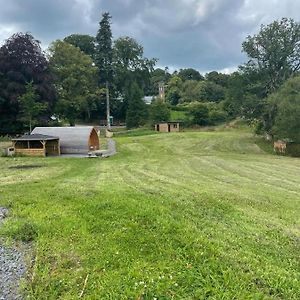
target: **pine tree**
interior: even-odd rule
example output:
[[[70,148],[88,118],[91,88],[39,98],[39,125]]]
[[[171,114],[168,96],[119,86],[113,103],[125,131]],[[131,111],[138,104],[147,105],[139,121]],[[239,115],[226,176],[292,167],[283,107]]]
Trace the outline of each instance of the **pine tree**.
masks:
[[[96,36],[96,44],[97,42],[96,49],[95,58],[96,64],[99,70],[99,81],[101,86],[105,85],[106,91],[106,100],[107,122],[107,126],[110,130],[110,110],[109,87],[112,83],[113,78],[112,63],[113,58],[112,43],[112,34],[110,25],[111,23],[111,15],[107,12],[102,15],[102,18],[99,24],[99,28],[98,32]]]
[[[100,84],[104,84],[107,82],[112,83],[112,61],[113,57],[112,44],[111,19],[111,15],[107,12],[102,15],[102,18],[99,24],[99,29],[96,36],[96,51],[95,58],[96,64],[99,70],[100,76],[99,81],[100,79]]]
[[[129,87],[126,94],[126,99],[128,102],[128,107],[126,115],[126,126],[129,130],[131,128],[135,128],[145,124],[147,119],[147,108],[145,103],[142,98],[143,96],[142,90],[141,90],[136,82],[133,82]]]

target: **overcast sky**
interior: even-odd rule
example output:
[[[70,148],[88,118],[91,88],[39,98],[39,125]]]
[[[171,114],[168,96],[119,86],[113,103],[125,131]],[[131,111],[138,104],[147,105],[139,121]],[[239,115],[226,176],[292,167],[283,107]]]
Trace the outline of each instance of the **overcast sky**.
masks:
[[[257,33],[261,23],[266,24],[283,17],[290,17],[299,22],[300,16],[300,0],[294,0],[0,0],[0,43],[14,33],[19,31],[32,33],[34,37],[42,42],[42,47],[46,48],[51,41],[61,38],[73,33],[84,33],[95,35],[98,27],[98,23],[103,12],[108,11],[112,16],[112,29],[114,38],[127,35],[133,37],[144,46],[145,56],[150,57],[155,57],[159,59],[159,66],[169,66],[171,70],[190,67],[197,69],[203,73],[213,70],[228,72],[233,70],[247,59],[241,52],[241,44],[247,35]]]

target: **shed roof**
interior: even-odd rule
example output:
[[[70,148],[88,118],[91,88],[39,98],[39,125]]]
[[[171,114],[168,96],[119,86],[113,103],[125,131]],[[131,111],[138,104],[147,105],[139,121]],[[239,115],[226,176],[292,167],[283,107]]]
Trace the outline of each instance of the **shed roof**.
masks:
[[[18,138],[13,138],[12,141],[41,141],[54,140],[58,140],[59,138],[59,137],[47,135],[39,134],[26,134]]]
[[[60,140],[61,150],[62,153],[85,153],[89,151],[89,140],[91,135],[94,130],[97,135],[96,129],[92,126],[86,126],[78,127],[36,127],[32,132],[32,134],[38,134],[58,136]]]

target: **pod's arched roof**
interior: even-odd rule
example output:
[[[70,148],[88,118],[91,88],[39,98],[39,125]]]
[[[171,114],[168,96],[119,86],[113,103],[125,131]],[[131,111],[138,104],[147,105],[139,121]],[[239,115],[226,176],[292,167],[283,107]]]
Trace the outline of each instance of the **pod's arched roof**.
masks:
[[[35,127],[31,134],[40,134],[54,136],[58,137],[60,142],[61,150],[62,153],[84,153],[89,151],[89,145],[90,137],[93,131],[97,133],[94,127],[90,126],[85,126],[81,127]]]

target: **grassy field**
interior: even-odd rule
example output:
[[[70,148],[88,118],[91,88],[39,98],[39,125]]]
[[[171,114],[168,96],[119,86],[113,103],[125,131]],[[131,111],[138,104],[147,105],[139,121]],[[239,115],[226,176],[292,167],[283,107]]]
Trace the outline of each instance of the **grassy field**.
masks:
[[[183,111],[179,111],[171,110],[170,120],[173,121],[179,121],[177,120],[183,121],[187,121],[188,119],[188,117],[187,112]]]
[[[251,134],[244,130],[229,130],[212,132],[193,132],[116,137],[119,155],[108,159],[41,158],[0,158],[0,204],[10,208],[11,216],[0,232],[7,239],[34,239],[34,254],[35,260],[25,284],[29,299],[78,299],[81,294],[83,299],[277,299],[300,299],[300,159],[277,156],[260,149]],[[25,165],[33,168],[19,168]]]

